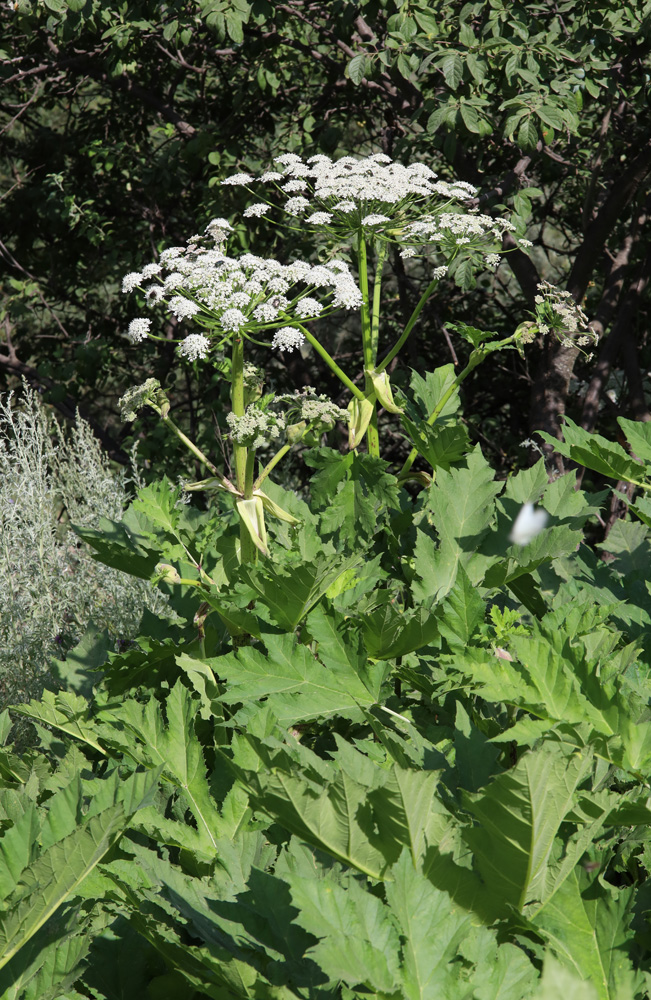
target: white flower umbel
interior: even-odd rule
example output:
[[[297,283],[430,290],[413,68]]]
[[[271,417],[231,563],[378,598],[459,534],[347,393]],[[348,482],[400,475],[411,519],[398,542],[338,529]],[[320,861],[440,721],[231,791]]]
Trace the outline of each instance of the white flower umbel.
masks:
[[[301,318],[312,318],[321,314],[322,310],[321,304],[315,299],[311,297],[306,297],[299,300],[295,307],[295,314]]]
[[[151,320],[147,318],[135,318],[129,325],[127,336],[132,343],[135,344],[147,339],[150,330]]]
[[[296,349],[303,341],[303,335],[291,325],[293,321],[303,322],[328,313],[337,308],[359,308],[362,302],[361,293],[346,262],[337,259],[316,266],[300,260],[287,265],[249,253],[233,259],[226,254],[222,243],[228,224],[224,219],[215,219],[207,226],[207,236],[193,236],[185,248],[175,247],[161,253],[161,263],[127,275],[124,287],[140,288],[144,273],[154,282],[143,290],[148,304],[162,306],[179,321],[190,320],[202,329],[201,340],[184,340],[179,354],[192,360],[207,357],[208,351],[205,341],[215,348],[236,335],[258,341],[280,328],[273,345],[285,350]],[[130,324],[128,336],[136,344],[150,335],[151,319],[136,319]],[[292,330],[291,336],[282,331]]]
[[[139,272],[131,272],[124,276],[122,283],[122,292],[125,293],[131,292],[141,284],[145,275]]]
[[[208,353],[210,346],[210,342],[208,338],[200,334],[190,334],[185,339],[178,347],[178,353],[192,361],[199,359],[204,360]]]
[[[500,248],[505,233],[515,231],[514,225],[507,220],[498,219],[472,211],[470,212],[446,212],[424,216],[405,227],[402,241],[416,248],[431,247],[437,252],[450,259],[455,257],[462,247],[465,256],[474,257],[478,263],[493,269],[499,264],[501,257],[496,251]]]
[[[254,217],[262,217],[270,210],[270,206],[264,203],[256,203],[246,208],[243,214],[243,218]]]
[[[169,309],[179,320],[196,315],[200,311],[200,307],[194,302],[181,296],[175,296],[169,303]]]
[[[533,503],[525,503],[522,507],[516,519],[513,524],[511,532],[509,536],[510,541],[517,545],[524,546],[528,544],[545,528],[548,520],[548,513],[543,509],[535,509]]]
[[[301,217],[301,227],[306,225],[343,241],[367,231],[368,236],[406,246],[404,257],[414,256],[420,247],[436,251],[450,261],[462,254],[478,268],[497,267],[503,234],[516,228],[509,222],[479,214],[476,209],[463,209],[463,203],[475,198],[478,190],[466,182],[439,180],[433,170],[424,163],[414,163],[407,166],[394,162],[383,153],[361,158],[346,156],[333,160],[324,155],[313,156],[306,161],[292,152],[275,158],[278,170],[266,171],[257,180],[240,173],[221,182],[230,185],[246,185],[253,193],[258,183],[271,184],[276,189],[270,200],[280,199],[279,209],[294,219],[288,225],[296,229],[296,217]],[[531,245],[525,240],[516,240],[521,247]],[[248,217],[256,206],[252,206],[243,213]]]
[[[276,331],[272,343],[272,347],[283,351],[292,352],[303,344],[305,339],[303,335],[298,329],[291,327],[284,327]]]
[[[334,161],[324,155],[313,156],[305,162],[296,154],[284,154],[276,158],[277,170],[263,172],[259,182],[274,184],[278,193],[284,198],[283,211],[292,216],[303,215],[310,207],[313,211],[305,220],[310,226],[334,228],[349,233],[363,227],[394,228],[418,217],[427,205],[469,200],[476,194],[476,188],[464,182],[443,182],[426,164],[416,163],[406,166],[395,162],[382,153],[359,159],[348,155]],[[251,186],[253,179],[248,174],[239,173],[224,180],[222,184]]]
[[[375,213],[377,214],[371,214],[365,217],[361,220],[362,226],[367,226],[372,227],[386,223],[391,221],[390,218],[384,215]]]

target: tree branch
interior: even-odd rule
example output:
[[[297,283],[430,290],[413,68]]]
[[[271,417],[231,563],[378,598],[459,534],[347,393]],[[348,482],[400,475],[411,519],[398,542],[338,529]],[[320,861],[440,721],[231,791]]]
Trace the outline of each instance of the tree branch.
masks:
[[[621,219],[622,211],[633,198],[651,169],[651,140],[648,140],[640,153],[621,175],[613,180],[608,196],[592,221],[587,227],[584,241],[579,249],[567,282],[567,288],[577,303],[583,299],[597,262],[616,223]]]

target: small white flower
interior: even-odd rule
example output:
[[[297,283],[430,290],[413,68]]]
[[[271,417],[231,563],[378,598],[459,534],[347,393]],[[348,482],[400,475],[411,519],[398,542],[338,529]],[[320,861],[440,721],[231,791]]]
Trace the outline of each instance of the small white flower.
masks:
[[[307,188],[307,184],[304,180],[298,179],[292,179],[282,186],[282,190],[289,194],[304,192]]]
[[[125,293],[131,292],[132,290],[140,285],[144,276],[141,272],[130,272],[123,278],[122,285],[122,292]]]
[[[316,299],[309,297],[304,297],[297,302],[294,312],[299,318],[313,317],[320,315],[322,308],[320,304]]]
[[[331,222],[332,218],[332,214],[328,212],[316,212],[306,219],[306,223],[307,222],[314,225],[326,225]]]
[[[291,327],[283,327],[276,331],[272,343],[272,347],[283,351],[292,352],[303,344],[305,339],[303,335],[298,329]]]
[[[136,318],[130,322],[127,333],[127,336],[133,344],[139,343],[147,338],[151,324],[151,320],[147,318]]]
[[[143,268],[142,273],[142,277],[146,279],[150,278],[157,274],[162,270],[162,266],[157,263],[150,263]]]
[[[447,266],[443,265],[438,267],[433,270],[433,279],[441,279],[447,274],[448,270]]]
[[[256,203],[246,208],[243,213],[243,218],[256,217],[262,217],[270,210],[270,206],[264,203]]]
[[[237,331],[240,327],[246,323],[246,317],[239,309],[233,308],[228,308],[222,314],[220,320],[220,324],[225,331]]]
[[[532,503],[525,503],[522,507],[513,525],[509,538],[510,541],[520,546],[525,546],[535,538],[546,526],[548,519],[548,513],[543,509],[535,510]]]
[[[227,178],[222,181],[222,185],[232,185],[230,186],[246,185],[252,182],[253,178],[251,176],[244,173],[238,173]]]
[[[293,281],[304,281],[309,278],[312,271],[312,266],[303,261],[295,261],[285,267],[285,273]]]
[[[200,312],[200,308],[197,304],[182,296],[177,296],[170,300],[169,307],[171,312],[180,320],[193,316]]]
[[[283,165],[288,165],[301,162],[301,157],[296,154],[292,153],[285,153],[275,158],[275,162],[277,162]]]
[[[332,304],[334,308],[343,307],[348,309],[355,308],[359,308],[363,301],[361,292],[353,280],[345,275],[337,282],[333,299]]]
[[[301,196],[296,196],[298,197],[291,198],[286,202],[284,208],[287,213],[293,215],[297,215],[299,214],[309,207],[309,201],[305,198]]]
[[[416,256],[416,250],[410,247],[405,249],[400,252],[400,257],[404,259],[412,258],[412,257]]]
[[[201,334],[189,334],[178,347],[178,354],[188,358],[191,362],[200,359],[204,359],[207,355],[210,345],[209,339]]]
[[[164,289],[168,291],[181,286],[184,284],[184,276],[179,272],[173,272],[167,276],[164,281]]]
[[[278,181],[283,179],[283,175],[281,173],[274,171],[267,171],[261,175],[260,180],[263,182],[267,182]]]
[[[215,230],[230,232],[234,231],[232,225],[226,220],[222,218],[215,218],[206,226],[205,231],[211,235],[213,234]]]
[[[164,296],[164,290],[162,286],[158,285],[150,285],[145,291],[145,296],[148,302],[157,303],[163,300]]]
[[[533,244],[529,239],[522,239],[522,238],[517,241],[521,247],[528,248],[532,247],[534,245]]]
[[[362,219],[362,225],[369,226],[374,226],[383,223],[391,221],[387,216],[379,214],[370,214]]]
[[[289,287],[289,283],[283,277],[275,277],[268,281],[267,287],[269,291],[281,294],[287,291]]]
[[[278,308],[273,307],[270,303],[266,302],[260,304],[254,309],[253,316],[256,321],[262,323],[266,323],[274,321],[278,314]]]
[[[160,256],[161,263],[167,263],[168,261],[176,259],[184,255],[185,251],[185,247],[172,247],[165,249]]]

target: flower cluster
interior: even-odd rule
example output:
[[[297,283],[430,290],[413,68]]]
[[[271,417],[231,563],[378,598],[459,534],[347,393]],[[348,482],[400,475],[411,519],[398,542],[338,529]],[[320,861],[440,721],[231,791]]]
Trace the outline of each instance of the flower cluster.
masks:
[[[359,307],[363,299],[347,264],[339,260],[313,265],[303,261],[296,261],[287,265],[247,253],[236,259],[224,253],[224,241],[232,227],[224,219],[216,219],[207,226],[205,236],[193,236],[186,247],[173,247],[163,251],[159,263],[147,265],[141,272],[131,272],[124,277],[122,286],[124,293],[139,288],[149,302],[163,304],[179,322],[189,318],[204,329],[204,333],[191,333],[180,343],[179,353],[190,360],[205,359],[212,346],[219,346],[235,333],[248,338],[263,331],[277,329],[272,345],[288,352],[301,345],[303,334],[290,324],[315,318],[332,309]],[[137,318],[131,322],[127,335],[134,344],[151,336],[151,319]]]
[[[227,413],[226,420],[229,426],[231,439],[236,444],[257,449],[278,441],[285,429],[286,423],[286,418],[284,414],[261,409],[253,405],[249,405],[242,416],[237,416],[232,412]]]
[[[278,397],[278,402],[286,403],[288,417],[309,423],[317,424],[321,427],[332,427],[336,421],[347,422],[350,416],[349,411],[338,406],[327,396],[323,394],[317,395],[314,387],[306,387],[302,390],[296,390],[294,394]]]
[[[576,346],[583,347],[589,344],[596,344],[599,336],[590,328],[588,318],[585,312],[574,300],[570,292],[561,290],[543,279],[537,286],[538,293],[534,298],[538,331],[543,334],[553,331],[563,346]]]
[[[305,161],[296,154],[288,153],[276,158],[277,169],[265,172],[258,178],[240,172],[221,181],[224,185],[248,187],[260,183],[271,183],[283,200],[282,209],[289,216],[301,219],[301,226],[321,230],[338,239],[344,239],[361,230],[371,238],[379,238],[403,245],[402,257],[416,256],[416,247],[436,250],[450,260],[462,254],[474,258],[475,263],[493,269],[499,264],[502,236],[516,229],[510,222],[479,214],[476,209],[452,208],[454,203],[467,202],[475,197],[477,190],[470,184],[460,181],[444,182],[424,163],[414,163],[404,167],[383,154],[376,154],[362,159],[346,156],[334,161],[323,155],[314,156]],[[244,217],[265,216],[273,206],[272,201],[254,203],[244,211]],[[527,240],[517,240],[520,246],[531,246]]]
[[[294,393],[275,397],[267,396],[258,403],[247,406],[244,415],[239,417],[231,412],[226,417],[233,443],[257,449],[279,443],[279,439],[286,434],[291,443],[301,439],[307,430],[319,432],[332,428],[336,421],[348,422],[349,412],[339,407],[327,395],[318,395],[313,387],[307,387]]]
[[[437,175],[425,164],[417,163],[406,166],[396,163],[384,154],[376,154],[362,159],[346,156],[334,161],[324,155],[316,155],[304,161],[298,155],[288,153],[276,158],[277,170],[267,171],[257,178],[241,173],[226,178],[222,184],[251,186],[254,182],[272,183],[284,199],[283,210],[291,216],[301,217],[302,223],[314,228],[347,233],[363,228],[379,234],[403,225],[418,215],[412,209],[437,199],[447,202],[471,199],[477,190],[466,182],[446,182],[437,179]],[[271,202],[250,205],[244,212],[245,217],[264,215],[270,210]]]
[[[142,384],[130,388],[118,402],[122,420],[130,422],[136,419],[137,412],[152,400],[160,410],[170,407],[159,382],[156,378],[149,378]]]
[[[515,226],[507,220],[496,218],[482,214],[473,208],[466,212],[442,212],[435,215],[427,215],[407,225],[401,235],[401,242],[407,244],[401,255],[405,257],[414,256],[417,248],[432,245],[448,259],[453,259],[462,249],[465,255],[477,257],[483,256],[483,264],[490,269],[495,269],[501,261],[501,255],[496,252],[501,246],[504,235],[515,231]],[[529,240],[517,239],[516,242],[522,247],[532,246]]]

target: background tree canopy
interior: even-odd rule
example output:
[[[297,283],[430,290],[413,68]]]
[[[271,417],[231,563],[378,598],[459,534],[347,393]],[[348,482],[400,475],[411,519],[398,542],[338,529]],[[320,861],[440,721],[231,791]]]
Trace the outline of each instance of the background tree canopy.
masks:
[[[445,178],[455,176],[478,186],[480,211],[510,216],[534,244],[529,256],[515,248],[497,274],[483,277],[474,289],[448,284],[425,314],[407,362],[421,371],[455,359],[464,349],[447,323],[457,319],[508,334],[526,318],[541,278],[558,284],[583,305],[601,342],[588,362],[576,346],[541,341],[525,361],[516,352],[497,358],[466,383],[467,422],[494,465],[506,471],[524,458],[519,444],[538,428],[558,437],[565,411],[586,428],[611,431],[617,414],[648,421],[648,284],[651,266],[647,219],[651,194],[651,121],[648,114],[651,3],[591,0],[556,2],[381,0],[270,3],[265,0],[209,0],[105,4],[99,0],[15,0],[2,6],[0,253],[3,261],[0,349],[0,379],[5,387],[24,375],[66,416],[79,405],[112,457],[123,460],[129,434],[116,417],[116,400],[128,386],[153,374],[172,389],[176,418],[190,426],[196,439],[212,438],[222,390],[206,374],[180,367],[170,345],[131,347],[123,336],[134,308],[119,291],[122,276],[203,227],[214,215],[230,217],[242,206],[242,191],[218,185],[235,168],[258,170],[283,152],[365,155],[380,150],[403,162],[423,160]],[[396,258],[392,294],[396,320],[410,314],[416,286],[408,266]],[[260,227],[254,252],[287,258],[298,248]],[[310,359],[292,355],[292,364],[271,377],[306,385],[313,381]],[[153,425],[143,445],[145,459],[156,454],[162,429]],[[346,331],[332,326],[332,351],[346,354]],[[253,231],[249,221],[238,229],[237,242],[246,250]],[[405,447],[396,433],[396,454]]]

